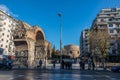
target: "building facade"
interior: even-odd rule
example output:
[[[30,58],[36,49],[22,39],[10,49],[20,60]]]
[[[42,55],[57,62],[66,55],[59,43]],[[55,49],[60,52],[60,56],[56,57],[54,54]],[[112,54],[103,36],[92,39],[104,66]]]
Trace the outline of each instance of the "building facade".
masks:
[[[22,21],[16,20],[12,18],[12,17],[1,11],[0,12],[0,47],[4,50],[3,54],[8,56],[11,55],[15,56],[14,62],[14,66],[22,67],[26,67],[33,68],[39,65],[39,60],[41,59],[43,62],[43,66],[46,66],[47,62],[47,58],[50,57],[51,57],[52,45],[45,39],[45,35],[43,31],[40,27],[36,26],[31,26],[28,24]]]
[[[108,29],[109,37],[110,35],[110,39],[109,42],[110,40],[109,53],[111,55],[116,55],[120,53],[118,50],[118,42],[117,42],[120,37],[120,8],[105,8],[107,9],[102,9],[99,14],[98,14],[93,22],[92,26],[91,27],[92,31],[93,30],[96,28],[100,29],[104,29],[107,28]]]
[[[90,29],[85,29],[81,32],[80,41],[80,54],[81,52],[80,56],[85,56],[86,55],[87,56],[90,50],[89,51],[90,47],[89,49],[90,45],[89,47],[89,42],[88,38]]]
[[[12,18],[12,17],[5,13],[1,11],[0,12],[0,49],[1,47],[4,51],[3,50],[4,55],[8,55],[6,56],[11,55],[13,55],[14,57],[15,53],[15,46],[13,40],[13,35],[12,37],[13,31],[11,30],[14,30],[16,23],[15,19]]]

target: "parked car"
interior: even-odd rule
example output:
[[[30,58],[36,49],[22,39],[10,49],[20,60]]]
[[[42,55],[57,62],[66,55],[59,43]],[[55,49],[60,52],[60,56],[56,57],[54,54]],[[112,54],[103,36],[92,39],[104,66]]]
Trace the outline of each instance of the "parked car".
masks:
[[[4,58],[5,59],[0,60],[0,70],[12,69],[12,61]]]
[[[120,72],[120,66],[112,66],[111,69],[111,71],[116,72]]]

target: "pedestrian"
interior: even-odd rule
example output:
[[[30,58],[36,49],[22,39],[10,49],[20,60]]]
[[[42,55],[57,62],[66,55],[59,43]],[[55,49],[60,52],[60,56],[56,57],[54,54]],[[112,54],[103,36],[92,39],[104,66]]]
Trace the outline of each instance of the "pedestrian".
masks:
[[[56,61],[54,59],[53,64],[53,69],[55,69],[55,65]]]
[[[83,59],[82,61],[82,70],[86,69],[85,68],[85,63]]]
[[[95,65],[93,60],[92,62],[92,70],[96,69],[95,68]]]
[[[88,70],[91,70],[91,59],[89,57],[88,62]]]
[[[72,62],[70,62],[70,69],[72,69]]]
[[[81,71],[82,68],[82,63],[81,59],[79,63],[80,69]]]
[[[61,69],[64,69],[65,62],[63,61],[65,60],[62,60],[61,65]]]
[[[8,68],[11,69],[12,69],[12,62],[10,58],[7,62],[8,62],[7,65],[8,63]]]
[[[65,69],[68,69],[68,62],[64,62]]]
[[[42,67],[42,60],[40,59],[39,64],[40,70]]]

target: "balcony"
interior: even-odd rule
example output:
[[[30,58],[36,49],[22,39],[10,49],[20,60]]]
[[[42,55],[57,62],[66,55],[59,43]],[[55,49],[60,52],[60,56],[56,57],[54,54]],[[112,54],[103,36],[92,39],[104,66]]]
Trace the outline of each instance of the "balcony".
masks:
[[[120,12],[112,11],[114,12],[110,11],[108,12],[99,13],[102,15],[105,14],[118,14]]]
[[[104,21],[102,22],[96,22],[97,25],[107,25],[108,23]]]
[[[120,20],[110,20],[107,22],[112,23],[120,23]]]
[[[102,18],[106,18],[110,16],[106,15],[100,15],[97,17]]]
[[[116,15],[115,18],[120,18],[120,15]]]

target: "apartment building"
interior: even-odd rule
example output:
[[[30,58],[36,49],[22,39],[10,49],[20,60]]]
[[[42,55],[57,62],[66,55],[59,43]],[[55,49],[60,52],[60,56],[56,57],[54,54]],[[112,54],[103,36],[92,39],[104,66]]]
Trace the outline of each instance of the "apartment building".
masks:
[[[115,55],[119,54],[118,47],[118,42],[117,42],[120,37],[120,8],[105,8],[107,9],[102,9],[96,17],[94,21],[93,22],[92,26],[91,27],[92,30],[95,30],[96,28],[100,29],[104,29],[107,28],[108,30],[108,32],[110,36],[110,44],[109,51],[110,55]]]
[[[89,51],[89,39],[88,41],[89,31],[91,29],[85,29],[81,32],[80,41],[80,54],[81,52],[80,56],[83,56],[88,55]]]
[[[15,19],[10,16],[2,11],[0,9],[0,48],[4,49],[3,50],[3,55],[7,55],[7,56],[11,55],[14,56],[15,54],[15,48],[13,40],[13,36],[12,36],[14,28],[15,30],[16,23]]]

